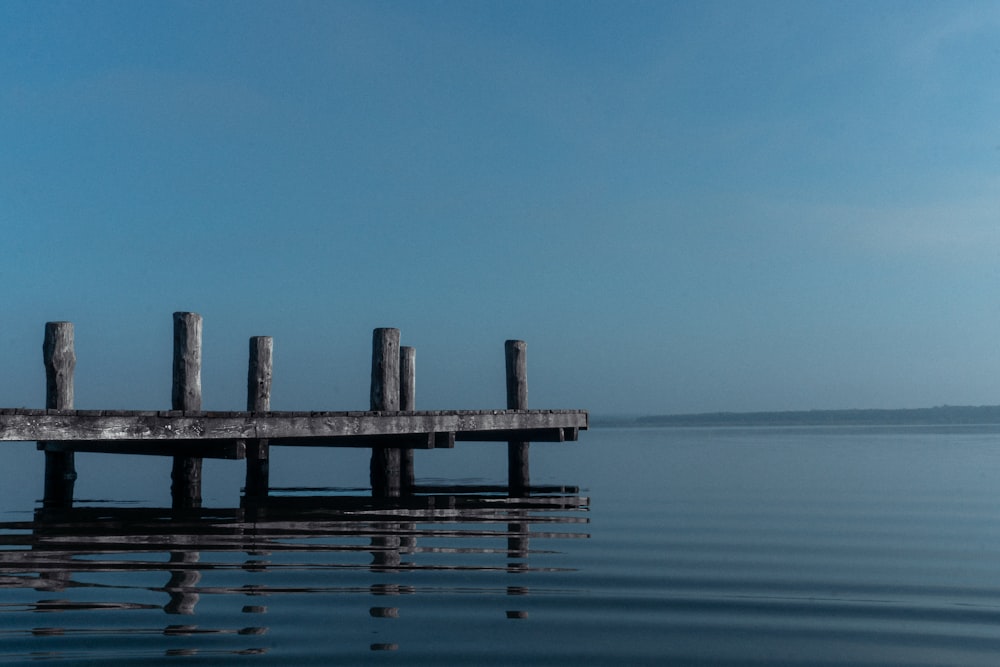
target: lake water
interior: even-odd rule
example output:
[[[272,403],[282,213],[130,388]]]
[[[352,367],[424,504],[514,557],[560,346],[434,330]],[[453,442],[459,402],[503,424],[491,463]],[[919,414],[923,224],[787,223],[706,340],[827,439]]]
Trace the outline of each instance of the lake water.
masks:
[[[533,483],[568,487],[515,503],[488,489],[447,488],[447,484],[498,484],[505,476],[503,446],[460,442],[455,451],[417,452],[417,481],[443,487],[396,508],[375,504],[349,485],[365,478],[364,451],[274,450],[271,484],[281,487],[267,503],[240,503],[240,462],[205,462],[205,509],[178,514],[166,509],[169,463],[151,458],[78,454],[77,504],[70,511],[40,508],[42,457],[30,444],[4,445],[0,514],[0,663],[145,664],[653,665],[672,664],[748,665],[993,665],[1000,654],[1000,427],[949,428],[591,429],[577,443],[532,445]]]

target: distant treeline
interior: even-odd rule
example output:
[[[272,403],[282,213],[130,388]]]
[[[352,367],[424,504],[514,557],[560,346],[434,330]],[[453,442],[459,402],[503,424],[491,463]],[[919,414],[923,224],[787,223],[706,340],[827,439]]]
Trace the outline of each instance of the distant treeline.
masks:
[[[593,420],[595,426],[635,426],[639,427],[662,426],[804,426],[849,425],[867,426],[882,425],[952,425],[975,424],[1000,424],[1000,406],[940,406],[929,408],[905,409],[860,409],[757,412],[723,412],[632,417],[597,418]]]

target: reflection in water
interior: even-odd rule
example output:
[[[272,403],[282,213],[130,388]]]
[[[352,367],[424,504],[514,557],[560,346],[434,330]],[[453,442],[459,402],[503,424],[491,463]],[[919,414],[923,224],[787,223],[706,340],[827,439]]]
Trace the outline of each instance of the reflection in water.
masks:
[[[107,637],[109,650],[128,637],[162,637],[152,649],[157,655],[258,654],[273,650],[263,637],[273,631],[264,620],[288,626],[290,618],[269,613],[277,596],[339,595],[343,599],[369,598],[367,617],[389,634],[395,620],[414,614],[412,600],[471,591],[468,573],[485,572],[516,574],[560,569],[534,564],[533,541],[586,538],[588,500],[567,488],[513,499],[492,489],[456,487],[389,501],[354,495],[292,495],[245,499],[239,508],[178,510],[166,508],[104,507],[46,508],[36,510],[33,521],[0,523],[0,640],[9,647],[0,651],[0,658],[87,656],[95,637]],[[498,590],[510,599],[506,619],[528,619],[523,603],[532,594],[527,586],[508,585]],[[401,648],[393,636],[365,643],[365,651],[395,651]],[[194,640],[210,636],[228,638],[223,647]],[[426,584],[415,584],[414,574],[426,573]],[[307,613],[320,612],[306,601]]]

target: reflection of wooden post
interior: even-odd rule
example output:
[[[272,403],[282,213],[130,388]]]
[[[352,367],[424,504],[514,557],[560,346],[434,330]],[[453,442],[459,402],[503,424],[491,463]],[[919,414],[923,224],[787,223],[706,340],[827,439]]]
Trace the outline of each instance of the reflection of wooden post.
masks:
[[[508,523],[507,554],[509,559],[524,559],[528,558],[529,550],[529,524],[525,522]],[[518,566],[523,567],[523,564],[517,564]]]
[[[74,401],[74,373],[76,361],[74,346],[74,325],[70,322],[48,322],[45,326],[45,333],[43,347],[43,359],[46,371],[46,409],[72,409]],[[47,452],[45,454],[45,472],[43,506],[48,507],[68,507],[72,505],[74,486],[77,477],[73,452]]]
[[[399,534],[399,524],[393,523],[382,523],[379,527],[386,534],[371,536],[372,555],[373,559],[371,567],[372,572],[395,572],[401,564],[401,538]],[[390,594],[391,589],[383,588],[379,589],[381,594]]]
[[[31,527],[32,533],[30,540],[32,561],[49,564],[49,568],[44,568],[38,572],[38,581],[32,586],[39,591],[53,592],[65,590],[72,582],[73,571],[64,569],[55,569],[60,563],[70,567],[74,557],[59,551],[62,544],[59,539],[60,531],[59,526],[72,522],[72,496],[64,505],[50,505],[47,497],[43,503],[43,508],[35,510]],[[55,537],[55,546],[46,538]]]
[[[259,336],[250,338],[249,356],[247,410],[251,412],[261,412],[270,410],[270,401],[272,374],[273,338],[265,336]],[[247,495],[266,496],[269,488],[269,448],[267,440],[248,440],[246,449],[247,463],[245,488]]]
[[[508,340],[505,344],[507,395],[507,408],[511,410],[528,410],[528,397],[526,359],[526,342],[517,340]],[[508,479],[509,493],[515,496],[526,495],[530,483],[529,460],[529,443],[525,441],[508,441]]]
[[[371,411],[390,412],[399,411],[399,369],[400,353],[399,349],[400,331],[394,328],[376,328],[373,333],[373,348],[370,399],[370,407]],[[398,497],[400,493],[400,448],[374,447],[372,451],[370,474],[373,496],[380,497]]]
[[[173,314],[174,324],[172,410],[201,412],[201,364],[202,318],[197,313],[177,312]],[[175,455],[173,459],[172,481],[171,494],[174,508],[201,507],[201,486],[202,458]]]
[[[192,568],[184,568],[171,571],[171,576],[165,588],[170,597],[170,601],[164,607],[164,611],[169,614],[180,614],[187,615],[194,614],[196,606],[200,598],[196,588],[201,579],[201,572]],[[200,553],[191,551],[182,551],[178,552],[171,552],[169,563],[190,564],[197,563],[200,559]]]
[[[415,347],[400,347],[400,370],[399,409],[403,411],[415,411]],[[414,448],[403,448],[401,452],[401,492],[410,493],[415,485]]]

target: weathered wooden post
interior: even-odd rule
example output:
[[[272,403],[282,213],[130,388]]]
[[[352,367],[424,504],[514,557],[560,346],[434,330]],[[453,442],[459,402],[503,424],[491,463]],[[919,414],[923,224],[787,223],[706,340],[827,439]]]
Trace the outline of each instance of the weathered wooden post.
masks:
[[[388,412],[398,411],[400,394],[399,388],[400,378],[399,370],[400,358],[399,342],[400,338],[400,330],[395,328],[378,328],[373,331],[373,346],[370,397],[370,407],[371,411]],[[398,497],[400,493],[400,465],[401,453],[399,448],[385,447],[373,447],[370,468],[370,477],[373,496],[380,497]]]
[[[46,371],[46,409],[72,409],[74,402],[74,373],[76,361],[74,346],[74,325],[70,322],[48,322],[45,326],[43,349],[43,359]],[[44,507],[68,507],[72,505],[74,487],[77,476],[73,451],[53,452],[45,451]]]
[[[266,336],[250,337],[249,349],[247,410],[251,412],[262,412],[270,410],[270,402],[272,375],[273,338]],[[268,440],[247,440],[246,454],[247,462],[245,490],[247,495],[266,496],[269,488],[269,451]]]
[[[527,368],[526,361],[526,342],[518,340],[506,340],[505,345],[507,397],[507,408],[513,410],[528,410]],[[525,441],[508,441],[508,480],[509,494],[517,496],[528,494],[530,481],[529,460],[529,443]]]
[[[415,411],[415,348],[403,346],[400,349],[400,372],[399,409],[403,411]],[[410,493],[415,485],[414,448],[403,448],[401,452],[401,493]]]
[[[188,312],[174,312],[172,410],[199,412],[202,408],[201,374],[202,348],[202,319],[199,314]],[[178,508],[196,508],[201,506],[202,458],[187,456],[174,456],[173,461],[171,494],[173,507]]]

